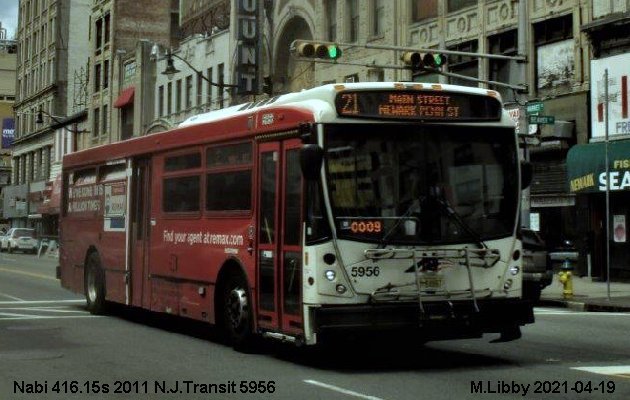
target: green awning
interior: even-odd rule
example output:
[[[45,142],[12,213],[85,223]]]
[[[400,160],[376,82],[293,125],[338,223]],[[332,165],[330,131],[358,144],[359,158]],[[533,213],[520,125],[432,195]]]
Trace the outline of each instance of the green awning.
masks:
[[[570,193],[589,193],[604,192],[606,188],[605,159],[606,143],[592,143],[572,146],[567,155],[567,176]],[[610,187],[610,191],[630,190],[630,140],[609,141],[608,148]]]

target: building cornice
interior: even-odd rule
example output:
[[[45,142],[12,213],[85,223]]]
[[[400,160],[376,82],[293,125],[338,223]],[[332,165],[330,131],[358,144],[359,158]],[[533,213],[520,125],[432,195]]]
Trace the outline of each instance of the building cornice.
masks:
[[[582,25],[580,29],[584,32],[590,35],[596,33],[612,26],[624,26],[630,24],[630,12],[626,12],[622,13],[615,13],[603,18],[598,19],[592,22]]]
[[[13,106],[14,110],[18,110],[20,108],[24,105],[33,102],[43,96],[56,92],[58,84],[54,83],[49,85],[43,89],[25,98],[15,102]]]
[[[48,133],[52,132],[53,130],[51,126],[46,126],[46,127],[19,138],[15,138],[13,141],[13,146],[14,148],[19,145],[23,145],[32,141],[39,139],[44,136]],[[15,153],[15,148],[14,151]]]

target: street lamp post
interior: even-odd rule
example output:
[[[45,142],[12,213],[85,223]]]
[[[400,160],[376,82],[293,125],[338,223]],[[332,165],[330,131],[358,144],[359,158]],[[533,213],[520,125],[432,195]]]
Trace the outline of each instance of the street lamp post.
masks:
[[[239,86],[237,85],[213,82],[200,71],[190,64],[187,60],[180,56],[167,49],[165,55],[166,60],[167,64],[165,70],[161,73],[165,75],[170,79],[172,79],[173,75],[181,71],[174,66],[173,58],[176,58],[184,63],[199,76],[211,85],[216,87],[223,88],[235,88]],[[160,47],[158,44],[154,44],[151,51],[151,55],[157,59],[160,51]]]
[[[37,111],[35,123],[38,124],[44,124],[43,115],[45,115],[52,119],[55,123],[60,124],[64,124],[63,119],[68,118],[64,116],[59,116],[53,115],[44,110],[41,108]],[[64,125],[64,129],[74,134],[85,133],[90,131],[84,129],[80,130],[72,129]]]

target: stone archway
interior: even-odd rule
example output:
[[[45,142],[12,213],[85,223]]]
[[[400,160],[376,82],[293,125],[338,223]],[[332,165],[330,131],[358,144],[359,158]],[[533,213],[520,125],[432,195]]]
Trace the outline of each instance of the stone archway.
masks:
[[[278,94],[298,91],[315,86],[315,66],[313,62],[296,61],[294,56],[290,52],[290,45],[294,40],[299,39],[312,40],[313,35],[309,26],[305,19],[299,16],[293,16],[281,29],[277,34],[278,39],[275,45],[275,63],[274,92]]]
[[[162,118],[154,121],[147,127],[144,134],[149,135],[155,133],[162,132],[170,129],[174,126],[173,125],[169,120],[165,119]]]

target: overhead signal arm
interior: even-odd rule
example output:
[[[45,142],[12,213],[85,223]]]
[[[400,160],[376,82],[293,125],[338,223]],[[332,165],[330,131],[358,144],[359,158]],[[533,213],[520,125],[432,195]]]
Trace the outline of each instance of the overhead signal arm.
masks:
[[[355,43],[328,42],[324,41],[302,40],[298,39],[293,42],[290,47],[291,52],[297,56],[297,61],[304,61],[333,64],[362,66],[375,68],[407,70],[414,72],[426,71],[473,82],[479,82],[515,90],[520,93],[528,92],[527,84],[516,85],[471,77],[440,70],[447,62],[449,55],[464,55],[464,56],[521,62],[527,62],[527,57],[519,55],[511,56],[482,53],[476,53],[441,49],[413,48],[409,47],[371,44],[359,45]],[[370,49],[402,51],[401,59],[405,65],[401,66],[344,61],[337,60],[342,54],[341,47],[359,47]],[[330,54],[331,48],[333,53],[334,57]]]

